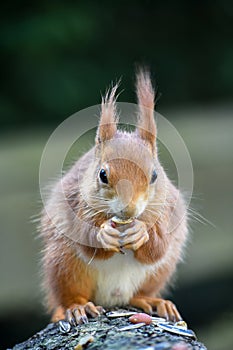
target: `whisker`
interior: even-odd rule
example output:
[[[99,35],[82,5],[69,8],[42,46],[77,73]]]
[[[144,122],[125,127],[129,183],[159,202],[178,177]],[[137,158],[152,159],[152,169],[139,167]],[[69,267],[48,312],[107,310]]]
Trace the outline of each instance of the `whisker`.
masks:
[[[190,206],[188,209],[188,212],[190,212],[193,218],[197,221],[202,224],[207,225],[207,224],[213,226],[211,227],[216,228],[216,225],[212,222],[210,221],[202,215],[192,208]]]

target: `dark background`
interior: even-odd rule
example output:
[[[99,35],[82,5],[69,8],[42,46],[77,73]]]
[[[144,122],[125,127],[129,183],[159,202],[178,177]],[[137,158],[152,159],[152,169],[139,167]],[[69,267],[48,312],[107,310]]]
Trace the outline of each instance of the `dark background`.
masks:
[[[233,106],[232,102],[233,88],[233,6],[232,1],[119,1],[114,3],[109,1],[96,2],[92,1],[9,1],[2,4],[0,13],[1,21],[0,36],[1,54],[0,59],[1,81],[0,112],[0,173],[1,177],[0,202],[0,346],[5,347],[24,340],[45,325],[48,320],[43,310],[39,285],[39,260],[40,242],[34,238],[35,226],[29,219],[40,211],[38,176],[39,162],[46,141],[55,127],[74,112],[100,102],[100,95],[111,82],[122,77],[122,92],[118,101],[134,102],[134,65],[142,63],[150,66],[162,96],[159,100],[157,110],[174,123],[184,139],[192,157],[195,177],[195,188],[192,206],[215,225],[192,222],[192,241],[189,245],[185,264],[181,267],[172,296],[179,306],[189,324],[212,350],[231,350],[233,346],[232,326],[233,320],[232,225],[233,125]]]
[[[110,1],[92,2],[63,1],[49,2],[43,1],[25,2],[10,1],[1,6],[1,67],[2,73],[1,88],[2,94],[0,103],[1,121],[5,127],[19,126],[23,127],[29,124],[42,124],[50,122],[61,122],[65,117],[80,109],[99,101],[100,90],[104,90],[111,80],[122,76],[127,90],[120,98],[127,101],[133,100],[132,76],[134,69],[134,63],[145,63],[151,66],[159,84],[159,90],[163,93],[162,106],[202,103],[231,100],[233,89],[233,74],[232,67],[233,55],[232,38],[233,32],[232,25],[233,7],[231,1],[118,1],[114,3]]]

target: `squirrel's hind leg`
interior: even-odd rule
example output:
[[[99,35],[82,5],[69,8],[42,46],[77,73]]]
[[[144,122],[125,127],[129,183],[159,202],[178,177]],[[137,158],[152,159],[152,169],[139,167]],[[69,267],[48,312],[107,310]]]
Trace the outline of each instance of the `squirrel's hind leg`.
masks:
[[[130,305],[143,309],[144,312],[151,314],[154,307],[155,308],[159,317],[163,317],[168,320],[175,322],[182,320],[182,318],[176,307],[171,301],[162,299],[160,298],[156,298],[144,296],[134,296],[130,301]]]

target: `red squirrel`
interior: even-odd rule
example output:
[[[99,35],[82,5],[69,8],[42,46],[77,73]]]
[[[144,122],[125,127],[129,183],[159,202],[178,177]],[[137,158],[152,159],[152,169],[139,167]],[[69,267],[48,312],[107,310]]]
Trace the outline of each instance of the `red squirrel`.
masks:
[[[156,124],[154,119],[155,95],[149,72],[143,69],[136,74],[136,90],[139,113],[135,130],[130,132],[118,130],[118,119],[116,103],[116,85],[111,89],[102,100],[99,124],[97,130],[95,146],[81,157],[54,187],[42,213],[40,229],[44,244],[43,257],[43,276],[48,308],[54,322],[65,319],[72,325],[88,322],[88,316],[96,317],[107,307],[129,305],[139,308],[150,314],[155,309],[158,315],[172,321],[181,320],[181,316],[176,307],[171,301],[162,299],[160,294],[169,281],[181,259],[188,232],[185,203],[179,190],[170,182],[158,160],[156,142]]]

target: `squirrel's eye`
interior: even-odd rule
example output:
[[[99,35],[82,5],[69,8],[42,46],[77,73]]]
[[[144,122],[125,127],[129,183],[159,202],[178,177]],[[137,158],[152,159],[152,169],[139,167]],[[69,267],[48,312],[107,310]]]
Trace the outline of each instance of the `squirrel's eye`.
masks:
[[[106,184],[108,183],[108,180],[106,172],[104,169],[101,169],[99,173],[99,177],[102,182]]]
[[[153,184],[157,178],[157,174],[155,170],[153,170],[151,178],[150,184]]]

